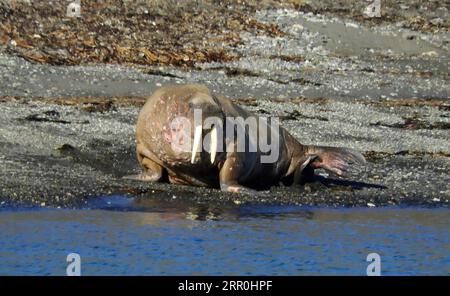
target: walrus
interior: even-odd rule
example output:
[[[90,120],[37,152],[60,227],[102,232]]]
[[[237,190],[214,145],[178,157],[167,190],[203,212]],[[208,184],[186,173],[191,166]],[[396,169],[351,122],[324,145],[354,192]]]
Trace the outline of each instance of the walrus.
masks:
[[[306,145],[302,144],[274,121],[259,117],[223,97],[214,94],[205,86],[197,84],[166,86],[158,89],[148,98],[139,115],[136,126],[136,149],[137,159],[142,169],[142,173],[130,178],[153,182],[166,180],[171,183],[219,188],[224,191],[233,192],[254,192],[259,189],[281,184],[288,185],[303,184],[313,177],[315,169],[322,168],[338,176],[345,176],[351,164],[364,164],[366,159],[357,151],[349,148]],[[268,146],[258,145],[257,135],[266,135]],[[252,127],[258,131],[251,131]]]

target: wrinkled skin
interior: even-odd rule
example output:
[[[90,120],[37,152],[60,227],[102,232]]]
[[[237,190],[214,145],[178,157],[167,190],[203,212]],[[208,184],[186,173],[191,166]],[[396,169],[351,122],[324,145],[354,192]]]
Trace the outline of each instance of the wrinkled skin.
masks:
[[[235,152],[224,148],[232,146],[236,149],[236,143],[225,136],[225,128],[221,127],[223,148],[215,154],[214,160],[211,164],[211,153],[203,149],[192,156],[192,144],[194,137],[194,109],[201,110],[203,119],[213,115],[224,121],[226,117],[239,117],[247,118],[254,115],[224,98],[213,95],[205,86],[193,84],[194,85],[171,86],[160,88],[149,98],[139,114],[136,129],[137,158],[143,170],[142,174],[132,177],[145,181],[153,181],[167,180],[172,183],[211,187],[220,187],[223,191],[238,192],[251,192],[253,188],[268,187],[281,182],[287,185],[304,183],[313,175],[314,169],[323,168],[342,177],[348,169],[350,163],[364,163],[364,159],[361,154],[351,149],[332,147],[306,146],[301,144],[285,130],[281,126],[278,131],[279,145],[279,156],[274,163],[261,163],[261,156],[266,154],[261,152],[259,148],[255,152],[251,152],[247,149],[243,152]],[[202,136],[212,135],[212,130],[203,128]],[[189,122],[184,121],[179,118],[187,118]],[[249,136],[246,132],[246,142]]]

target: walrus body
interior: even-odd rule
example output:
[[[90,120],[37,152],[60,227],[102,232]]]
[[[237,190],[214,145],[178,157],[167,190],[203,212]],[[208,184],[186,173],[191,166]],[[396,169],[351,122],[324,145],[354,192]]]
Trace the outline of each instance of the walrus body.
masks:
[[[158,181],[167,178],[171,183],[220,188],[225,191],[240,192],[248,191],[254,188],[267,187],[282,182],[287,185],[304,183],[311,176],[316,168],[323,168],[338,175],[344,175],[350,162],[363,163],[364,159],[361,154],[351,149],[343,148],[302,145],[283,128],[274,129],[272,123],[262,120],[255,115],[234,104],[227,99],[213,95],[204,85],[187,85],[163,87],[156,91],[146,102],[139,115],[136,128],[137,158],[144,172],[137,179],[148,181]],[[278,153],[275,161],[262,161],[271,151],[263,151],[258,147],[249,148],[254,135],[244,129],[245,148],[240,150],[236,139],[225,132],[225,125],[230,118],[257,119],[258,128],[265,128],[276,133],[269,140],[278,140],[275,147]],[[218,118],[222,123],[209,126],[200,125],[194,114],[200,110],[203,118]],[[200,141],[209,145],[208,149],[198,149]]]

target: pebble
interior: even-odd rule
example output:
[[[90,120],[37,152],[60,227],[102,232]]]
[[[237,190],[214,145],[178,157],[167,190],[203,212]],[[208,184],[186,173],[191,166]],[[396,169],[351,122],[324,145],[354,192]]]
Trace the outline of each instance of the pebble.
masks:
[[[291,30],[296,32],[303,31],[304,29],[304,27],[302,25],[298,24],[294,24],[293,26],[292,24]]]
[[[440,55],[435,51],[427,51],[429,52],[424,52],[423,51],[422,56],[427,57],[437,57]]]
[[[348,27],[356,28],[359,28],[359,25],[355,23],[348,22],[344,24]]]

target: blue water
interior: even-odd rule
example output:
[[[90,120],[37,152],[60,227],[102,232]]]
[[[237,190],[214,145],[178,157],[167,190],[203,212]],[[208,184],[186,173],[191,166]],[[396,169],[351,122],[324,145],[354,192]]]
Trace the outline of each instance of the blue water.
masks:
[[[30,209],[8,208],[0,210],[0,275],[65,275],[67,265],[66,256],[73,252],[80,254],[82,275],[336,275],[366,275],[366,255],[376,251],[381,257],[381,275],[450,275],[450,210],[417,208],[333,209],[280,206],[241,206],[215,207],[177,202],[166,202],[110,197],[96,200],[86,209]]]

